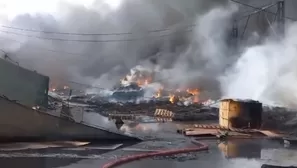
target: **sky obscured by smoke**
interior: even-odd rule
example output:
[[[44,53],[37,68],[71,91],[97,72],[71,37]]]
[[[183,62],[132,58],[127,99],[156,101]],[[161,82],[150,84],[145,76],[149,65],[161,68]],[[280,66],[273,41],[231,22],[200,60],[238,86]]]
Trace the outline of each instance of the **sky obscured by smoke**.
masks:
[[[30,14],[23,14],[16,16],[8,22],[4,20],[3,22],[18,27],[48,31],[88,33],[96,33],[133,32],[133,35],[117,36],[73,36],[45,34],[30,32],[25,32],[3,28],[5,31],[16,32],[28,35],[56,38],[76,39],[85,40],[102,40],[141,39],[136,41],[128,42],[85,43],[79,42],[64,42],[40,40],[12,34],[2,33],[5,38],[15,39],[24,43],[20,45],[16,42],[11,40],[0,40],[6,44],[3,48],[13,53],[22,65],[34,68],[41,72],[52,76],[56,74],[73,77],[73,71],[77,71],[75,77],[84,76],[89,76],[93,78],[98,78],[103,74],[116,71],[127,72],[144,58],[163,52],[174,55],[179,48],[184,48],[184,39],[187,33],[181,33],[163,38],[157,37],[163,34],[167,34],[171,32],[156,33],[148,36],[147,31],[157,29],[161,29],[178,24],[182,26],[192,24],[195,19],[197,14],[204,13],[218,3],[221,4],[218,0],[212,0],[208,2],[200,0],[188,0],[182,3],[176,0],[167,0],[163,1],[151,0],[140,1],[134,0],[123,0],[118,8],[115,9],[101,0],[97,0],[87,6],[66,2],[54,2],[57,9],[47,13],[34,13],[29,10]],[[72,53],[80,53],[82,56],[61,53],[57,53],[46,51],[40,48],[45,48]]]
[[[226,76],[222,77],[222,81],[224,94],[228,97],[249,98],[259,100],[271,104],[275,104],[284,105],[290,107],[297,108],[297,94],[296,96],[297,89],[296,85],[297,79],[297,70],[295,65],[297,62],[297,47],[296,49],[297,41],[297,36],[296,32],[297,28],[297,23],[293,23],[288,26],[285,37],[275,38],[267,38],[263,44],[258,45],[247,48],[245,50],[239,57],[238,61],[226,72]]]
[[[243,12],[238,6],[225,0],[126,0],[119,1],[115,3],[108,3],[104,0],[74,1],[63,1],[55,0],[48,4],[37,3],[39,6],[48,5],[47,11],[27,8],[9,10],[19,14],[7,13],[1,13],[2,24],[31,29],[60,32],[87,33],[111,33],[134,32],[126,35],[76,36],[60,35],[21,31],[4,28],[0,28],[0,40],[1,48],[9,53],[10,57],[18,62],[23,66],[28,67],[55,78],[61,78],[103,87],[109,88],[117,83],[134,67],[141,65],[145,67],[158,70],[157,79],[169,83],[171,87],[181,88],[186,87],[200,88],[203,92],[202,96],[212,98],[229,97],[257,99],[266,102],[271,102],[297,108],[297,96],[293,93],[297,92],[296,81],[297,71],[295,67],[296,58],[296,34],[297,26],[293,23],[289,25],[285,37],[275,38],[275,31],[268,30],[272,34],[266,34],[267,38],[256,45],[242,46],[242,52],[236,55],[227,43],[233,21],[233,16],[238,14],[237,11]],[[11,32],[48,38],[58,38],[78,40],[109,41],[105,42],[80,42],[44,40],[11,34]],[[167,28],[171,30],[161,32],[149,33],[147,31]],[[139,39],[131,41],[109,42],[112,40],[124,40],[126,39]],[[251,31],[246,40],[250,40],[255,32]],[[268,15],[263,15],[264,21],[272,17]],[[271,29],[266,22],[266,29]],[[255,20],[253,25],[257,25]]]
[[[195,81],[197,76],[204,76],[206,81],[212,82],[213,79],[207,79],[206,75],[202,75],[202,70],[199,75],[197,72],[204,69],[206,74],[217,73],[208,70],[214,60],[209,60],[206,53],[208,48],[211,48],[217,40],[221,40],[220,38],[228,22],[220,21],[222,17],[228,17],[225,13],[217,19],[215,15],[219,15],[220,10],[204,15],[214,8],[220,6],[227,8],[227,1],[217,0],[188,0],[184,1],[174,0],[146,0],[142,1],[134,0],[123,0],[116,6],[109,4],[102,0],[95,0],[84,5],[77,3],[70,3],[70,1],[53,1],[52,4],[44,4],[50,6],[44,13],[40,13],[43,8],[34,9],[37,13],[32,12],[30,7],[27,12],[21,9],[20,15],[10,14],[9,20],[2,19],[2,23],[18,27],[24,28],[58,32],[91,33],[110,33],[133,32],[132,34],[108,36],[72,36],[21,31],[12,29],[0,28],[6,32],[0,32],[2,35],[0,41],[4,49],[9,53],[11,57],[19,62],[23,66],[36,70],[49,76],[63,78],[89,84],[94,84],[104,87],[110,87],[117,83],[132,68],[140,64],[150,64],[148,60],[154,56],[162,68],[167,69],[160,78],[168,77],[167,71],[175,74],[174,78],[169,80],[175,85],[182,85],[190,79]],[[11,32],[33,36],[39,36],[47,38],[62,38],[66,39],[104,41],[130,39],[139,39],[134,41],[122,42],[66,42],[45,40],[12,34]],[[208,19],[209,18],[220,22],[214,26],[223,26],[221,30],[212,27],[213,21]],[[147,33],[148,31],[158,29],[164,29],[168,28],[168,31],[152,33]],[[201,40],[207,41],[207,48],[201,46]],[[213,36],[213,40],[208,43],[207,36]],[[76,54],[66,54],[69,53],[80,53],[80,55]],[[214,57],[216,51],[210,55]],[[199,45],[202,50],[198,51]],[[187,75],[187,79],[182,79]],[[42,6],[42,4],[38,3],[36,4]],[[56,51],[47,51],[47,49]],[[195,26],[188,25],[198,24]],[[17,11],[16,9],[10,10]]]

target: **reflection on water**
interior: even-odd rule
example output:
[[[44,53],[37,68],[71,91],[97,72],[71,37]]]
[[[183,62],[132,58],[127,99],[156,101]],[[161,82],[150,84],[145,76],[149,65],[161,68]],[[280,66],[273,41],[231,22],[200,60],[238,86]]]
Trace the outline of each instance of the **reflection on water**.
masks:
[[[263,147],[261,143],[249,140],[242,140],[236,139],[238,140],[231,140],[223,142],[218,143],[218,147],[222,152],[226,158],[252,158],[257,159],[261,158],[261,151],[262,147]]]
[[[261,140],[231,140],[224,142],[220,142],[218,145],[218,149],[221,151],[225,158],[231,159],[233,161],[230,163],[241,162],[248,164],[252,161],[255,162],[273,164],[271,165],[288,166],[297,165],[297,153],[296,149],[290,148],[284,148],[283,144],[275,141]]]
[[[174,168],[195,168],[199,167],[222,168],[260,168],[262,164],[283,165],[294,165],[292,162],[288,162],[284,157],[281,163],[276,160],[276,158],[264,158],[263,154],[263,150],[278,149],[278,152],[282,153],[286,153],[285,151],[289,149],[283,149],[283,145],[278,142],[265,140],[234,140],[222,143],[218,143],[215,141],[204,141],[210,145],[209,152],[199,152],[194,154],[196,159],[187,160],[183,161],[168,159],[159,160],[147,159],[135,162],[118,167],[121,168],[152,168],[150,167],[159,168],[167,167]],[[295,158],[295,165],[297,161]],[[297,154],[294,155],[297,156]]]

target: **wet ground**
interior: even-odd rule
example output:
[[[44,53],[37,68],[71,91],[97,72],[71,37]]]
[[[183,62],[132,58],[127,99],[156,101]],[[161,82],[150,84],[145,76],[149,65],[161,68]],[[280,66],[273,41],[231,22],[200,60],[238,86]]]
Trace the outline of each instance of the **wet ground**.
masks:
[[[183,154],[167,157],[157,157],[133,162],[119,167],[122,168],[164,168],[162,167],[183,168],[210,167],[215,168],[235,168],[239,167],[244,168],[260,168],[263,163],[267,163],[287,165],[296,165],[297,159],[297,154],[294,150],[288,149],[284,149],[282,144],[270,141],[258,140],[233,141],[224,143],[219,143],[216,141],[213,140],[209,141],[203,141],[210,145],[210,151],[198,152],[187,154]],[[0,157],[0,161],[1,167],[14,168],[24,167],[37,168],[52,168],[56,167],[65,168],[95,168],[102,167],[103,164],[126,155],[137,153],[147,152],[166,147],[177,148],[180,146],[193,146],[186,140],[180,139],[178,143],[174,143],[169,141],[150,141],[119,149],[113,151],[107,150],[95,149],[96,145],[87,149],[80,148],[64,149],[28,150],[27,151],[1,152]]]
[[[136,153],[149,152],[162,149],[188,147],[193,146],[189,139],[176,133],[176,129],[184,126],[184,123],[146,123],[133,128],[123,125],[122,130],[133,132],[146,137],[149,140],[136,144],[86,144],[66,145],[62,143],[28,143],[0,145],[0,162],[1,168],[17,168],[21,167],[40,168],[86,168],[100,168],[103,164],[120,157]],[[208,140],[204,142],[210,145],[210,150],[206,152],[199,152],[187,154],[183,154],[167,157],[157,157],[134,162],[118,167],[123,168],[161,168],[165,167],[180,168],[208,167],[213,168],[231,168],[235,167],[248,168],[260,168],[263,163],[268,163],[287,165],[297,165],[297,153],[294,149],[284,148],[282,143],[276,141],[260,140],[240,140],[225,142],[219,142],[215,140]]]

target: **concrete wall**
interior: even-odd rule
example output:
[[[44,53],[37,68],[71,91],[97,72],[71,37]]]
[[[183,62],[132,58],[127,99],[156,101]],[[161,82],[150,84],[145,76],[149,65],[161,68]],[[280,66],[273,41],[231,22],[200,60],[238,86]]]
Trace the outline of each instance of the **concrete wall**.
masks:
[[[36,72],[25,69],[6,60],[0,59],[0,94],[5,96],[12,100],[16,100],[20,103],[32,107],[36,105],[43,106],[47,106],[47,101],[48,101],[47,97],[49,84],[49,77],[36,73]]]
[[[91,127],[54,116],[48,114],[43,112],[38,112],[24,106],[15,103],[1,97],[0,98],[0,141],[4,141],[45,140],[106,140],[133,140],[137,139],[119,133],[115,133]]]

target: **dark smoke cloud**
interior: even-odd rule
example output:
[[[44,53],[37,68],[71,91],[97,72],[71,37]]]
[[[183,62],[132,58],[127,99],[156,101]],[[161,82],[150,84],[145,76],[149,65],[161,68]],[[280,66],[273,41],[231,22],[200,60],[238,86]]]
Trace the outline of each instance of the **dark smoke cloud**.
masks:
[[[2,34],[5,38],[18,40],[24,43],[20,45],[10,40],[5,40],[1,42],[9,45],[9,51],[12,57],[19,61],[21,65],[35,69],[40,72],[53,77],[59,77],[92,84],[96,83],[104,87],[108,87],[114,84],[133,67],[139,64],[150,57],[157,57],[160,64],[164,64],[168,67],[172,66],[176,60],[184,58],[179,58],[180,54],[186,52],[190,55],[192,49],[188,45],[192,42],[191,33],[182,31],[167,37],[158,37],[159,35],[171,33],[170,32],[156,33],[146,36],[146,32],[150,30],[171,27],[178,30],[182,29],[187,25],[195,23],[196,17],[202,15],[214,7],[224,5],[228,1],[216,0],[188,0],[184,1],[174,0],[147,0],[143,1],[129,0],[125,0],[122,5],[118,10],[112,10],[102,2],[98,0],[96,0],[91,8],[65,3],[61,3],[59,7],[58,15],[42,14],[32,15],[28,14],[17,16],[10,24],[13,26],[49,31],[70,32],[90,32],[104,33],[121,32],[135,32],[131,35],[121,36],[72,36],[43,34],[30,32],[23,32],[15,30],[6,30],[21,33],[29,35],[56,38],[95,40],[138,39],[142,39],[137,41],[129,42],[91,43],[62,42],[56,41],[49,41],[41,40],[8,34]],[[60,51],[64,51],[72,53],[81,53],[81,55],[75,55],[45,51],[43,48]]]

